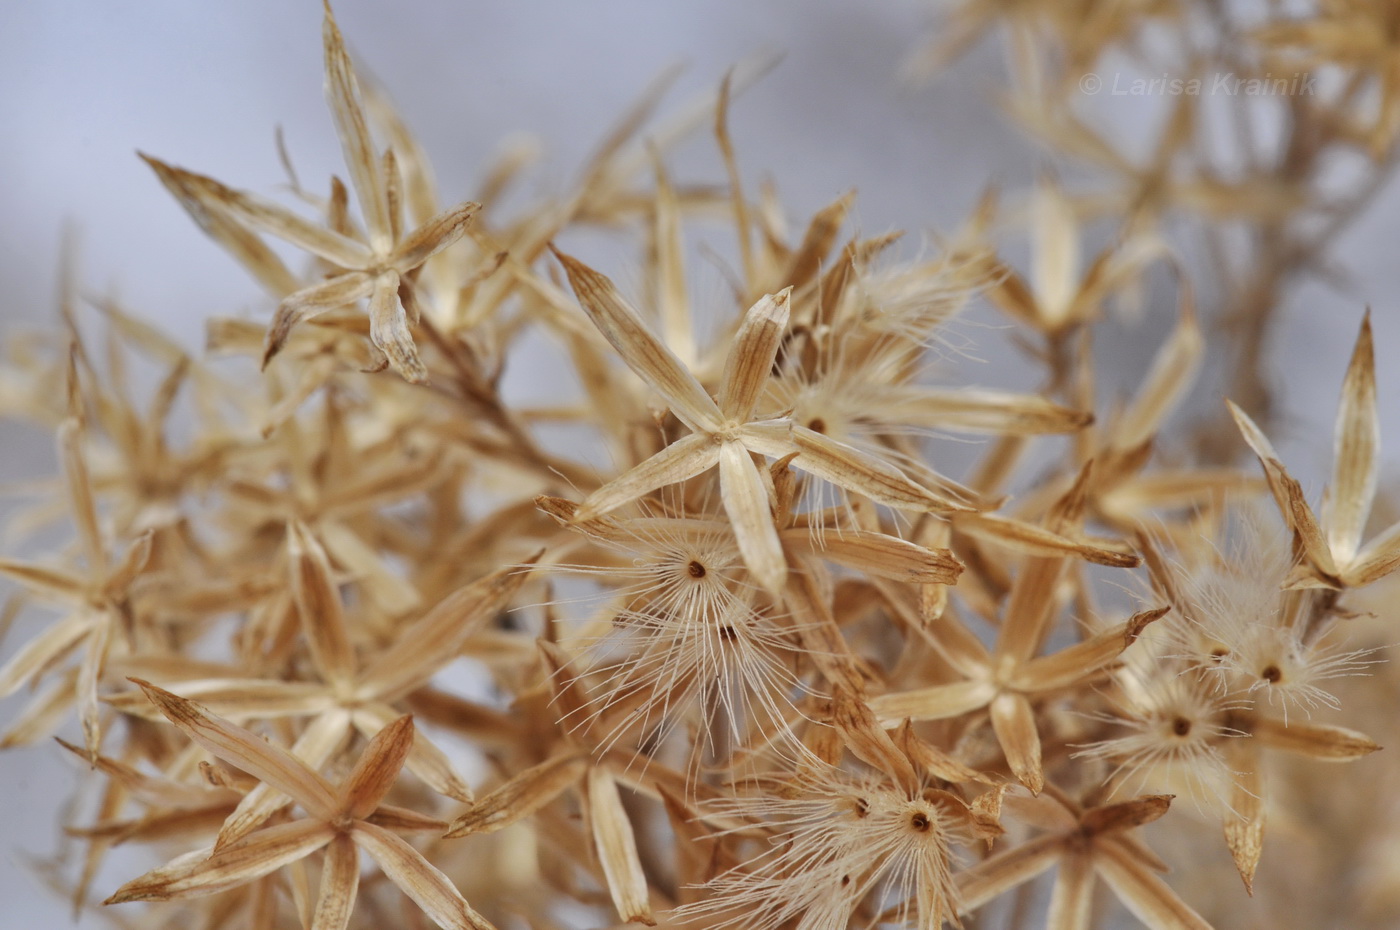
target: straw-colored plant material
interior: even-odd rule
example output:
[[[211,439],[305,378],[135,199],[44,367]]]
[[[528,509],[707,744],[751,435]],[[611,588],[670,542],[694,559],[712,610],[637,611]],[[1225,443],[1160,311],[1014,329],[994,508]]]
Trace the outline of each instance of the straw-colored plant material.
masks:
[[[1397,683],[1389,659],[1400,535],[1382,478],[1383,359],[1367,314],[1343,375],[1328,488],[1310,494],[1269,440],[1283,436],[1258,371],[1281,294],[1357,210],[1324,198],[1316,170],[1332,152],[1360,146],[1372,181],[1391,163],[1400,113],[1391,79],[1395,26],[1371,3],[1283,13],[1238,34],[1241,61],[1291,55],[1350,74],[1349,92],[1293,102],[1286,159],[1244,158],[1235,174],[1214,172],[1188,99],[1173,107],[1149,161],[1134,161],[1078,117],[1070,79],[1157,28],[1176,38],[1220,5],[1185,1],[1099,5],[959,2],[932,60],[947,61],[1005,19],[1018,80],[1010,112],[1103,185],[1087,197],[1047,172],[1018,204],[989,193],[962,229],[916,260],[902,257],[897,234],[852,234],[853,194],[794,221],[773,185],[747,192],[728,118],[745,69],[675,121],[652,124],[660,91],[649,91],[604,142],[574,188],[537,201],[501,195],[531,157],[508,150],[476,194],[439,201],[423,151],[381,91],[358,78],[329,8],[323,34],[326,92],[347,169],[295,209],[143,155],[176,200],[271,296],[263,317],[211,320],[208,357],[194,357],[119,305],[103,302],[104,343],[66,300],[61,334],[7,343],[0,411],[53,433],[61,473],[7,529],[22,546],[0,564],[15,589],[0,628],[25,611],[49,616],[0,668],[0,697],[25,693],[2,738],[4,748],[58,741],[85,773],[82,800],[65,810],[66,856],[49,874],[88,920],[155,927],[512,928],[633,924],[811,930],[883,926],[1086,927],[1396,926],[1395,806],[1381,798]],[[980,302],[1011,322],[993,333],[1026,357],[1014,389],[994,366],[967,385],[942,342],[953,319]],[[1139,377],[1106,392],[1094,343],[1110,308],[1138,306],[1165,334]],[[731,291],[711,305],[692,304],[686,231],[719,216],[733,240]],[[1217,281],[1188,267],[1171,213],[1255,233],[1245,257],[1220,249]],[[534,406],[511,405],[499,391],[505,366],[568,365],[578,390]],[[600,223],[639,246],[641,287],[629,267],[594,268],[572,255]],[[669,148],[711,130],[718,176],[676,179]],[[1203,425],[1189,423],[1197,380],[1226,367],[1240,375]],[[27,533],[63,518],[73,541],[47,558],[27,550]],[[1002,234],[1024,229],[1031,245],[1027,268],[1002,258]],[[1119,230],[1090,256],[1090,226],[1107,219]],[[127,383],[135,365],[155,374],[148,401]],[[309,253],[303,264],[283,260],[267,236]],[[981,437],[949,457],[946,433]]]

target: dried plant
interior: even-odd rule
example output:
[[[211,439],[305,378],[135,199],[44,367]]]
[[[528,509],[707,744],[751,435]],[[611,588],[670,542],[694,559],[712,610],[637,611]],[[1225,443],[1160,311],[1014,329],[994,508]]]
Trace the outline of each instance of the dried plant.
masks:
[[[1384,928],[1400,920],[1394,857],[1400,810],[1384,791],[1393,769],[1325,768],[1375,753],[1400,681],[1388,661],[1400,528],[1372,529],[1394,507],[1382,491],[1376,355],[1367,313],[1341,386],[1329,487],[1310,497],[1275,450],[1264,349],[1281,297],[1364,205],[1395,164],[1394,14],[1385,3],[1309,3],[1238,18],[1233,6],[1188,0],[1119,4],[965,0],[929,60],[941,67],[1000,25],[1012,47],[1011,113],[1055,152],[1090,167],[1098,190],[1077,193],[1050,173],[1010,208],[993,192],[934,254],[902,258],[896,235],[848,236],[849,195],[792,229],[774,189],[746,193],[728,126],[731,80],[693,114],[638,141],[658,102],[650,94],[607,140],[574,189],[507,212],[501,192],[524,165],[508,152],[476,196],[444,209],[419,144],[380,90],[358,79],[329,7],[323,33],[327,95],[349,176],[295,209],[143,155],[188,214],[269,292],[271,321],[211,320],[207,358],[195,357],[120,306],[102,300],[102,351],[67,281],[60,333],[10,339],[0,371],[0,411],[55,435],[62,473],[9,527],[13,539],[63,519],[74,538],[52,556],[0,558],[15,591],[4,613],[53,616],[0,667],[0,697],[29,692],[1,738],[10,751],[55,736],[84,774],[84,789],[63,817],[68,846],[46,873],[86,921],[157,927],[547,927],[627,923],[813,930],[880,925],[1087,928],[1135,919],[1152,928],[1327,925]],[[1189,81],[1226,67],[1247,78],[1285,60],[1325,73],[1317,95],[1173,99],[1151,156],[1134,160],[1080,118],[1074,80],[1112,58],[1152,63],[1161,54]],[[980,300],[1003,311],[1041,389],[948,385],[946,327]],[[1127,404],[1100,396],[1093,339],[1111,306],[1136,304],[1176,321]],[[718,215],[731,225],[734,267],[727,310],[691,303],[682,229]],[[541,334],[566,357],[578,389],[551,406],[521,407],[502,399],[501,376]],[[601,225],[639,243],[645,285],[634,297],[565,249]],[[1267,143],[1243,128],[1227,160],[1200,126],[1208,106],[1285,112],[1283,135]],[[719,183],[673,184],[667,147],[710,121],[725,175]],[[1193,428],[1179,415],[1200,372],[1233,366],[1232,397]],[[963,475],[942,464],[940,438],[985,436]],[[1324,169],[1344,149],[1366,164],[1339,198]],[[1025,270],[1002,258],[1002,234],[1024,226],[1032,246]],[[1118,234],[1084,263],[1084,228],[1106,217]],[[1163,312],[1149,280],[1165,270],[1178,299]],[[1191,242],[1217,245],[1209,271],[1190,268]],[[310,253],[300,268],[280,258],[268,235]],[[129,369],[155,373],[150,399],[137,400]],[[1265,851],[1266,823],[1292,835]],[[1227,855],[1242,885],[1211,865]]]

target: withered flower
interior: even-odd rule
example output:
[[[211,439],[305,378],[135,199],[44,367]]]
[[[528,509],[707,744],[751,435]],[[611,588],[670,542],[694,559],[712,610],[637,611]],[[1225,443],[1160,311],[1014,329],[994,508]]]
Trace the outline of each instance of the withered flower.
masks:
[[[1161,818],[1168,811],[1172,798],[1167,795],[1144,796],[1128,801],[1086,808],[1059,794],[1032,800],[1009,794],[1002,804],[1007,815],[1021,818],[1046,832],[995,854],[956,876],[964,910],[971,911],[995,897],[1058,866],[1046,920],[1049,928],[1085,927],[1090,921],[1096,880],[1102,880],[1137,918],[1157,930],[1210,930],[1211,925],[1179,897],[1159,875],[1167,866],[1131,831]]]
[[[788,572],[761,475],[753,460],[754,455],[778,458],[795,455],[792,464],[836,485],[891,507],[919,511],[962,511],[972,509],[946,496],[918,486],[891,465],[782,416],[754,418],[787,327],[789,290],[763,298],[749,309],[727,357],[718,404],[621,296],[609,279],[573,259],[558,253],[585,311],[627,364],[666,400],[675,414],[692,432],[587,497],[577,518],[606,513],[661,487],[687,480],[718,466],[722,499],[747,565],[764,589],[780,592]]]
[[[985,924],[1084,930],[1114,922],[1103,888],[1153,930],[1260,924],[1395,927],[1394,806],[1383,801],[1396,764],[1379,750],[1400,685],[1391,662],[1400,524],[1365,538],[1396,509],[1382,487],[1374,335],[1364,319],[1342,390],[1330,487],[1310,504],[1265,437],[1278,431],[1268,355],[1298,282],[1335,267],[1337,237],[1371,204],[1399,157],[1393,35],[1381,0],[1255,6],[1183,0],[958,0],[947,51],[1005,24],[1012,79],[1006,110],[1049,148],[1047,169],[1027,192],[987,193],[950,237],[931,231],[911,259],[901,231],[864,232],[853,189],[789,216],[775,179],[747,189],[728,115],[766,60],[743,64],[687,106],[662,110],[673,72],[646,88],[564,188],[531,180],[540,145],[514,140],[482,168],[472,201],[444,210],[427,153],[383,90],[356,73],[329,8],[321,32],[327,95],[348,174],[306,186],[280,150],[298,210],[147,158],[182,208],[271,295],[272,322],[220,317],[207,326],[207,354],[242,357],[228,375],[109,297],[87,300],[67,250],[56,334],[20,336],[0,348],[0,414],[57,439],[55,474],[7,489],[25,498],[3,526],[1,633],[16,630],[0,672],[0,699],[16,702],[0,750],[55,733],[81,778],[44,879],[85,912],[91,887],[149,903],[138,921],[165,928],[569,927],[624,923],[809,930]],[[1258,82],[1287,60],[1326,70],[1318,87],[1274,96],[1162,89],[1143,138],[1122,138],[1087,109],[1093,81],[1124,67]],[[550,248],[604,232],[639,256],[635,305],[604,275]],[[719,154],[712,171],[683,172],[672,153],[708,129]],[[698,245],[724,282],[700,301],[686,272]],[[1233,404],[1197,421],[1199,394],[1226,375]],[[983,352],[1019,360],[974,385],[960,375]],[[1265,469],[1245,469],[1228,410]],[[156,870],[126,858],[136,845],[161,846]],[[1003,317],[971,344],[989,302]],[[1291,833],[1262,856],[1270,821]],[[274,238],[310,254],[294,267]],[[128,908],[99,911],[126,927]]]
[[[228,187],[212,179],[145,157],[148,162],[199,225],[266,283],[270,284],[281,300],[266,339],[264,365],[279,352],[293,326],[322,313],[368,298],[371,341],[405,379],[419,384],[429,379],[409,329],[416,320],[419,304],[413,295],[415,275],[425,262],[460,238],[480,205],[472,202],[461,203],[410,231],[404,231],[402,181],[392,148],[378,156],[369,130],[356,77],[334,18],[327,4],[324,28],[326,93],[366,231],[356,232],[347,215],[344,186],[335,182],[327,225],[321,227],[266,199]],[[252,229],[269,233],[304,249],[328,263],[333,270],[326,281],[303,287],[296,286],[279,261],[252,233]]]
[[[743,822],[731,832],[758,835],[766,846],[752,859],[718,875],[708,883],[709,896],[676,912],[686,923],[703,919],[713,926],[749,926],[768,930],[791,923],[814,930],[839,930],[862,918],[857,909],[887,892],[896,904],[874,919],[906,923],[912,911],[921,927],[941,927],[945,919],[955,920],[962,906],[954,879],[954,846],[968,844],[984,832],[978,819],[960,797],[940,789],[927,789],[912,795],[880,777],[853,778],[836,770],[814,769],[764,796],[717,800],[703,810],[702,817]]]
[[[1307,502],[1297,481],[1288,473],[1271,443],[1242,409],[1229,405],[1242,434],[1261,462],[1278,507],[1293,534],[1295,548],[1302,560],[1287,581],[1290,587],[1360,588],[1382,578],[1400,565],[1400,523],[1393,524],[1362,546],[1362,538],[1375,496],[1379,467],[1380,442],[1372,333],[1368,314],[1363,320],[1343,385],[1335,429],[1332,479],[1320,518]]]
[[[411,750],[414,738],[412,717],[403,716],[381,731],[368,745],[355,766],[337,788],[295,756],[220,717],[203,712],[198,705],[148,683],[136,682],[167,718],[207,751],[294,799],[307,816],[258,830],[219,850],[204,850],[182,857],[124,885],[104,903],[115,904],[138,900],[167,900],[215,893],[243,885],[326,847],[327,851],[312,925],[319,930],[343,930],[349,923],[360,881],[359,850],[366,851],[392,881],[444,930],[493,930],[492,925],[477,913],[443,874],[394,831],[434,831],[442,827],[438,820],[383,803]]]

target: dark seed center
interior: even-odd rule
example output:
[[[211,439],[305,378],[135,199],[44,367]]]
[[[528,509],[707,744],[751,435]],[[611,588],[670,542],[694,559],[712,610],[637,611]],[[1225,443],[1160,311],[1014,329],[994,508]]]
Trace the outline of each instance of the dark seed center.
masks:
[[[917,812],[912,815],[910,821],[911,825],[916,831],[925,832],[931,828],[931,822],[928,816],[922,812]]]
[[[1271,664],[1263,669],[1260,676],[1266,681],[1272,684],[1278,683],[1283,677],[1282,670],[1276,665]]]
[[[692,559],[687,566],[687,571],[690,576],[697,579],[705,577],[707,571],[704,565],[698,561]]]
[[[1172,726],[1172,730],[1175,735],[1179,737],[1186,737],[1190,732],[1192,728],[1192,722],[1187,718],[1178,715],[1173,721]]]

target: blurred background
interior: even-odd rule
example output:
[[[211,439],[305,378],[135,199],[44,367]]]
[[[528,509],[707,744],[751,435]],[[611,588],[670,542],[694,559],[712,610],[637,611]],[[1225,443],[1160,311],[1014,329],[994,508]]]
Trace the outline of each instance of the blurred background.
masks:
[[[794,0],[629,0],[383,4],[367,0],[339,0],[335,12],[351,49],[396,101],[433,161],[442,197],[450,202],[468,198],[503,141],[522,133],[539,138],[545,155],[529,181],[535,194],[564,189],[607,130],[652,79],[674,64],[686,66],[668,100],[677,104],[713,90],[728,67],[756,57],[779,55],[777,66],[735,102],[731,128],[748,182],[772,179],[796,223],[852,187],[859,191],[854,224],[864,234],[907,229],[911,246],[957,230],[989,183],[1012,194],[1025,190],[1050,161],[999,109],[1006,68],[995,43],[981,43],[935,82],[913,82],[906,66],[934,34],[935,0],[877,0],[861,4],[816,4]],[[77,235],[81,279],[90,292],[112,295],[192,348],[200,345],[207,316],[246,312],[265,320],[271,310],[253,282],[199,232],[136,156],[137,149],[245,189],[272,193],[285,181],[273,137],[280,126],[300,177],[317,187],[343,167],[321,91],[320,4],[267,0],[219,4],[60,2],[0,5],[0,318],[5,331],[54,324],[58,255],[65,226]],[[1374,306],[1389,479],[1400,456],[1400,379],[1388,364],[1400,348],[1397,194],[1389,189],[1338,243],[1333,256],[1349,273],[1341,287],[1311,284],[1288,296],[1271,354],[1285,416],[1276,443],[1311,493],[1319,489],[1331,458],[1329,445],[1299,438],[1328,436],[1338,389],[1363,308]],[[64,926],[68,907],[40,890],[25,857],[52,853],[57,834],[56,807],[74,780],[74,764],[56,747],[43,745],[0,755],[0,930]],[[1172,321],[1175,296],[1166,287],[1149,293],[1149,312],[1142,324],[1115,324],[1108,377],[1131,389]],[[1024,387],[1012,354],[997,342],[1002,318],[979,306],[960,335],[978,345],[968,379],[987,386]],[[0,425],[0,474],[6,481],[52,473],[56,463],[48,439]],[[1103,131],[1130,136],[1142,131],[1158,101],[1102,97],[1090,102]],[[676,153],[671,174],[679,180],[710,181],[722,178],[709,132],[701,132]],[[1220,384],[1208,374],[1193,401],[1198,407],[1219,404]],[[0,644],[1,662],[34,629],[22,622]],[[610,274],[634,281],[636,254],[620,252]],[[18,709],[19,696],[0,703],[0,725]],[[1006,255],[1025,267],[1015,242]]]

